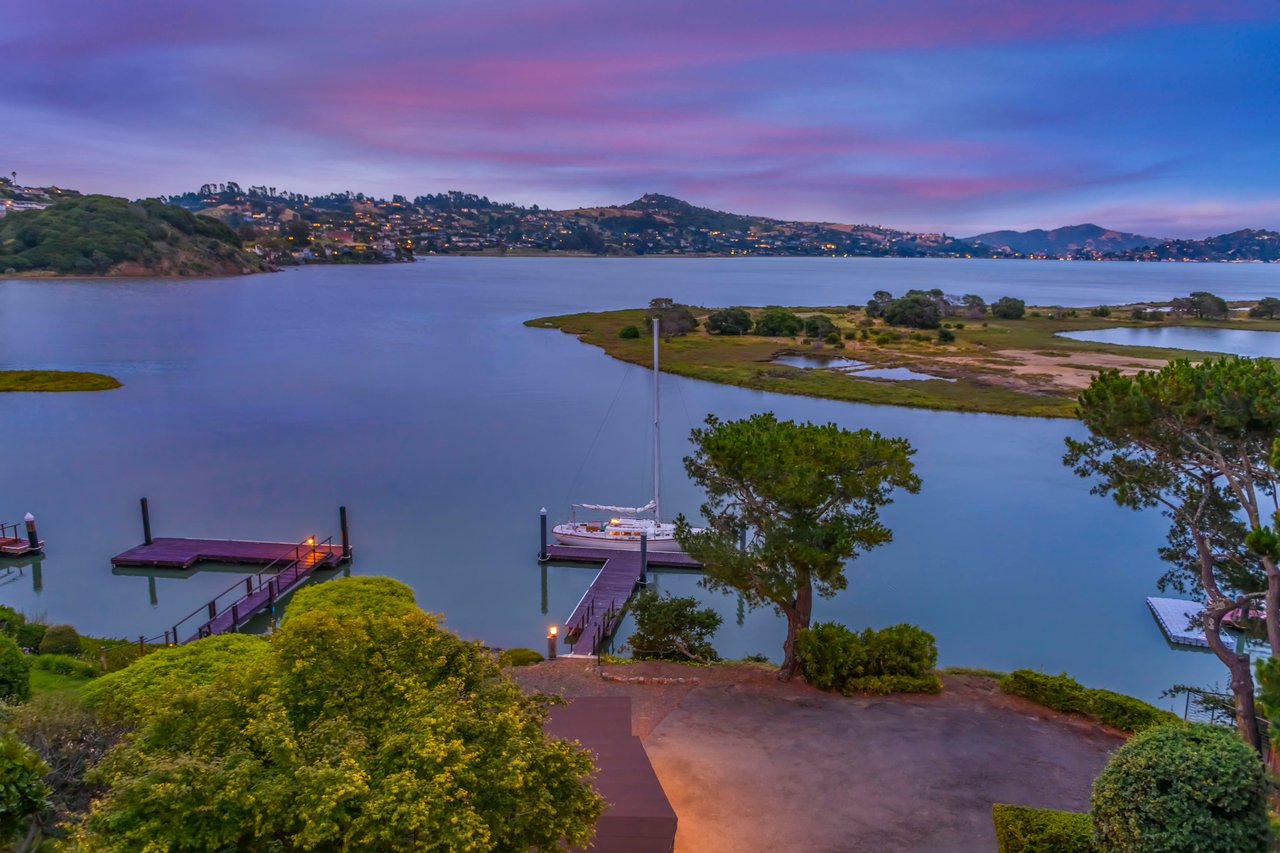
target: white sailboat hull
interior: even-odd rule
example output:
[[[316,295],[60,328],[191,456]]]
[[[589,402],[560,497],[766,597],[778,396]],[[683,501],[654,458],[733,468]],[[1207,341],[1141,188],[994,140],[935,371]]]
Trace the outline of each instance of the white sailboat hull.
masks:
[[[611,535],[609,529],[588,530],[586,525],[579,523],[567,523],[554,526],[552,532],[556,541],[563,545],[613,550],[638,551],[640,547],[640,539],[638,535],[633,536]],[[657,532],[646,531],[646,546],[649,551],[680,552],[681,548],[673,533],[663,528],[671,528],[671,525],[662,525]]]

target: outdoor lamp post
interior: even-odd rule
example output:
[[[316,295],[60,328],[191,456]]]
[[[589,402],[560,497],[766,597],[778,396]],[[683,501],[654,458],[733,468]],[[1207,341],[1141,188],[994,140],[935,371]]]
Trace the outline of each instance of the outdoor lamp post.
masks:
[[[548,660],[555,660],[557,656],[557,641],[558,625],[550,625],[548,631],[548,652],[547,656]]]

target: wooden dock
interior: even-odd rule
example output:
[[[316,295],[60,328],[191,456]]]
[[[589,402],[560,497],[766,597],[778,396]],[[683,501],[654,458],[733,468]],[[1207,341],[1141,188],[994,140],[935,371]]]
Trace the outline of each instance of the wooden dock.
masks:
[[[1201,602],[1187,600],[1155,597],[1148,597],[1146,602],[1153,615],[1169,642],[1173,644],[1197,647],[1209,647],[1202,628],[1191,625],[1192,619],[1204,612],[1204,606]]]
[[[598,654],[620,624],[625,606],[633,595],[640,580],[642,567],[639,552],[635,551],[558,545],[547,545],[547,557],[553,561],[604,563],[562,628],[563,636],[577,654]],[[692,570],[701,569],[701,564],[683,552],[649,551],[647,555],[647,566],[673,567]]]
[[[350,559],[350,550],[327,539],[317,542],[314,537],[297,544],[236,540],[158,538],[112,557],[112,565],[187,570],[201,561],[264,566],[261,570],[228,588],[206,604],[179,620],[161,636],[145,641],[170,645],[234,631],[255,615],[272,609],[278,600],[298,587],[317,571],[335,567]]]

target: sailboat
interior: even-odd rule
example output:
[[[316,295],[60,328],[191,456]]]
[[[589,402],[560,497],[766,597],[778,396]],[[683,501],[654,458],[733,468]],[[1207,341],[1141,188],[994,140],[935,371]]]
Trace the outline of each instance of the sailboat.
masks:
[[[554,538],[563,545],[620,550],[639,550],[643,533],[648,550],[678,552],[682,549],[675,537],[675,524],[661,522],[660,412],[659,391],[659,318],[653,319],[653,467],[654,475],[652,500],[639,507],[580,503],[572,504],[570,521],[553,526]],[[589,521],[578,521],[576,517],[579,510],[595,513],[607,513],[607,517]]]

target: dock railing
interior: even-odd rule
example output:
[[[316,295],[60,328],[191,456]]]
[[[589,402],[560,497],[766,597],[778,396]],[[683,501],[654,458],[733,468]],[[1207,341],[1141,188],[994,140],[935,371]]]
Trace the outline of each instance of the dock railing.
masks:
[[[20,523],[0,523],[0,540],[9,539],[26,539],[25,529],[20,526]]]
[[[234,631],[253,615],[253,609],[242,606],[247,600],[261,595],[266,590],[266,606],[274,605],[276,598],[290,590],[302,575],[308,574],[317,564],[336,556],[331,536],[319,541],[312,537],[288,548],[275,560],[257,572],[244,578],[177,622],[162,635],[141,640],[143,644],[177,644],[181,642],[179,629],[199,619],[198,624],[190,640],[211,636],[213,623],[229,612],[231,616],[229,631]]]

